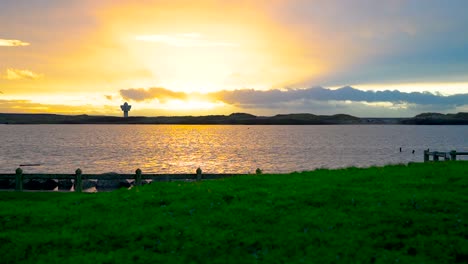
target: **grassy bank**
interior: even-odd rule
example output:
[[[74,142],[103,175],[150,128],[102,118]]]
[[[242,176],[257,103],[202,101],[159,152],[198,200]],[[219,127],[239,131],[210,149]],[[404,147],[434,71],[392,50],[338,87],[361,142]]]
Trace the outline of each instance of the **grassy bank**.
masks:
[[[243,176],[222,180],[186,183],[180,182],[157,183],[134,190],[121,190],[109,193],[28,193],[0,192],[0,258],[2,263],[90,263],[259,263],[451,263],[468,261],[468,163],[460,161],[383,167],[366,169],[318,170],[313,172],[278,175]]]

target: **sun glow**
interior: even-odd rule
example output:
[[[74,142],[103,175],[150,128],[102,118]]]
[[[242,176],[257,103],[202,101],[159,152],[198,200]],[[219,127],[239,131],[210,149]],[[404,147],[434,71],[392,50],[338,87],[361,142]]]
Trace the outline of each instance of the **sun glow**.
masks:
[[[289,29],[280,26],[271,14],[261,11],[268,5],[276,1],[263,2],[171,1],[149,1],[137,2],[124,0],[117,4],[96,4],[92,14],[97,25],[83,34],[77,34],[55,46],[53,56],[47,56],[47,62],[27,67],[22,71],[10,71],[9,78],[3,78],[2,99],[20,99],[27,100],[34,104],[50,106],[48,111],[59,105],[72,107],[81,106],[85,114],[87,107],[112,114],[112,110],[103,107],[122,104],[123,97],[118,92],[123,89],[161,87],[168,90],[190,94],[205,94],[213,92],[246,88],[260,90],[282,88],[323,70],[322,62],[304,57],[304,51],[312,49],[309,44],[305,47],[304,43],[291,36]],[[137,109],[152,110],[151,114],[156,114],[161,110],[179,113],[197,110],[227,111],[228,107],[214,98],[207,99],[202,96],[193,96],[186,100],[130,102]],[[22,43],[9,41],[8,45],[19,45]],[[50,95],[58,91],[60,96]],[[30,46],[36,46],[33,41]]]
[[[151,42],[158,43],[163,43],[171,46],[182,47],[222,47],[224,46],[229,47],[233,47],[238,46],[234,43],[224,42],[215,41],[204,38],[201,34],[197,33],[182,33],[184,34],[166,35],[144,35],[136,36],[135,39],[139,41]]]
[[[102,15],[104,24],[102,34],[117,41],[126,55],[152,75],[152,85],[166,88],[175,91],[206,93],[215,91],[248,88],[263,90],[282,87],[286,84],[294,83],[322,70],[322,63],[304,58],[303,53],[306,49],[302,43],[296,39],[288,37],[289,33],[270,17],[260,10],[265,5],[261,4],[249,3],[247,9],[244,3],[228,3],[218,4],[214,1],[198,2],[188,2],[183,5],[175,1],[154,5],[130,4],[106,10]],[[149,80],[135,80],[133,87],[142,87]],[[219,10],[230,10],[227,14]]]
[[[32,94],[19,96],[2,94],[0,102],[0,112],[13,112],[17,113],[28,112],[40,113],[49,112],[54,112],[60,114],[81,114],[86,113],[112,115],[120,116],[121,112],[119,106],[123,101],[121,97],[117,94],[110,94],[106,96],[96,93],[83,93],[79,94],[57,95]],[[137,115],[145,115],[152,116],[170,113],[177,115],[191,115],[213,113],[220,113],[227,114],[223,111],[231,111],[231,107],[220,101],[201,98],[195,95],[192,95],[185,99],[175,99],[161,100],[155,99],[144,101],[133,102],[129,101],[133,108],[130,114],[134,116]],[[2,100],[5,102],[10,102],[8,106],[10,110],[3,109]]]
[[[447,40],[448,50],[439,47],[441,29],[431,32],[438,20],[414,17],[414,24],[407,24],[406,16],[390,18],[370,11],[367,6],[382,10],[382,5],[365,3],[367,8],[330,1],[316,1],[258,0],[252,1],[192,0],[97,1],[86,0],[82,1],[45,1],[40,5],[11,5],[12,9],[0,7],[0,24],[7,25],[0,39],[0,112],[27,111],[41,112],[120,115],[119,107],[125,100],[134,106],[131,115],[228,114],[234,112],[270,113],[304,111],[314,111],[315,106],[289,102],[287,96],[281,104],[285,109],[273,108],[269,101],[281,101],[273,96],[251,104],[241,104],[237,99],[224,96],[235,90],[279,90],[286,95],[290,89],[304,89],[310,87],[336,85],[333,89],[349,85],[357,89],[374,91],[397,90],[403,93],[420,92],[431,92],[437,97],[468,93],[468,82],[463,60],[451,61],[456,53],[459,59],[466,55],[463,49],[450,50],[461,45],[457,36]],[[442,98],[448,108],[454,111],[465,111],[467,105],[457,106]],[[383,103],[358,106],[390,108],[395,104]],[[420,43],[437,40],[419,51]],[[426,63],[433,47],[434,63]],[[413,54],[414,63],[403,59],[408,54]],[[33,23],[45,18],[47,23]],[[408,113],[416,108],[408,106]],[[433,110],[443,109],[436,105]]]
[[[408,103],[401,103],[383,102],[366,102],[364,101],[359,103],[369,106],[377,107],[381,107],[389,109],[406,109],[410,106],[409,105]]]

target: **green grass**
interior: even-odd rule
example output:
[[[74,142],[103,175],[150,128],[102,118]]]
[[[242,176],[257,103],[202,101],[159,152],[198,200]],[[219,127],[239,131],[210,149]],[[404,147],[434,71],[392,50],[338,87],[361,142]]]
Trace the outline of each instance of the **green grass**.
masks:
[[[101,193],[26,193],[0,192],[0,262],[7,263],[268,263],[466,263],[468,259],[468,163],[461,161],[377,167],[363,169],[321,170],[283,175],[241,176],[217,181],[155,183],[138,189]]]

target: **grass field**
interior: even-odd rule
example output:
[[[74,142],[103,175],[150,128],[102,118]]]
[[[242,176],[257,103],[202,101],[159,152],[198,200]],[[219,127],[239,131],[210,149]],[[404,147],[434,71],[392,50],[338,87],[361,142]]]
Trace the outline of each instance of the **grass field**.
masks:
[[[363,169],[355,168],[275,175],[241,176],[222,180],[195,182],[161,182],[130,190],[122,190],[106,193],[90,193],[0,192],[0,263],[458,263],[468,263],[468,162],[460,161],[378,167]]]

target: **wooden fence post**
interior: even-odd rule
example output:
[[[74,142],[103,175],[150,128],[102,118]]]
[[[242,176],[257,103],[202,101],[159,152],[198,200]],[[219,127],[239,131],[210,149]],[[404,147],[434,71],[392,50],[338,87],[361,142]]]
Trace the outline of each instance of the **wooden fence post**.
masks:
[[[21,168],[17,168],[16,171],[16,176],[15,181],[16,185],[15,190],[21,192],[23,191],[23,172]]]
[[[142,173],[141,169],[138,168],[135,172],[136,173],[135,176],[135,186],[141,186],[142,178]]]
[[[450,153],[451,159],[452,161],[456,161],[456,155],[457,157],[456,153],[456,150],[452,150]]]
[[[429,151],[428,150],[424,150],[424,162],[428,162],[429,160]]]
[[[202,177],[202,172],[201,168],[197,168],[196,173],[197,174],[196,179],[197,181],[201,181]]]
[[[82,192],[82,173],[81,169],[77,169],[75,172],[75,192]]]

